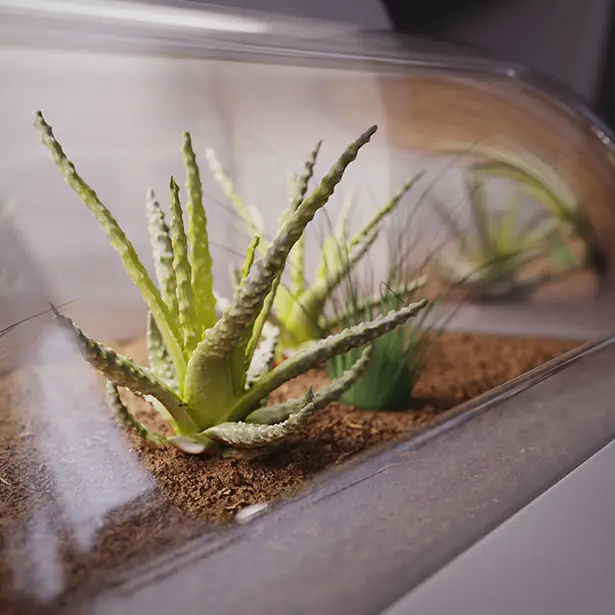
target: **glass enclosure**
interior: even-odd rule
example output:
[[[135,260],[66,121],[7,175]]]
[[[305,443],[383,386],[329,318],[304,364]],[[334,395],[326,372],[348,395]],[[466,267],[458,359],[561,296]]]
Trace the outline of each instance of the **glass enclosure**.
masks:
[[[0,198],[4,213],[0,226],[0,330],[46,309],[52,301],[96,339],[126,343],[144,335],[146,307],[92,216],[65,184],[32,127],[33,113],[40,109],[79,170],[116,217],[150,268],[145,210],[146,190],[151,187],[166,202],[170,174],[183,178],[181,132],[190,131],[202,169],[216,290],[226,297],[232,293],[230,266],[240,266],[251,238],[204,162],[206,148],[212,148],[247,205],[257,207],[267,232],[272,234],[289,200],[289,174],[298,172],[319,138],[324,141],[315,176],[322,176],[348,143],[374,123],[379,129],[307,236],[307,262],[316,265],[322,240],[350,197],[356,204],[350,223],[357,230],[407,179],[424,172],[391,216],[364,265],[375,279],[386,278],[392,242],[401,238],[412,246],[408,266],[461,285],[466,306],[452,326],[524,333],[541,329],[585,339],[612,332],[611,270],[615,262],[615,181],[610,134],[576,99],[517,67],[488,62],[446,47],[355,31],[350,26],[278,20],[257,15],[202,11],[189,3],[147,6],[131,2],[20,2],[0,1],[0,135]],[[57,599],[69,587],[79,587],[79,565],[66,578],[54,540],[71,533],[72,557],[85,561],[94,552],[97,532],[108,523],[130,523],[130,513],[152,514],[162,503],[148,499],[154,489],[153,479],[140,467],[108,415],[92,370],[78,360],[45,315],[5,333],[0,340],[0,366],[7,384],[0,491],[23,490],[18,510],[3,510],[2,540],[13,561],[2,555],[2,587],[34,604]],[[519,275],[546,279],[521,298],[500,289],[478,294],[469,267],[485,264],[477,253],[482,231],[464,173],[474,163],[494,171],[482,194],[494,221],[490,231],[508,244],[541,228],[535,213],[544,205],[561,209],[552,221],[560,241],[539,254]],[[46,480],[33,497],[28,472],[44,466]],[[175,528],[158,528],[161,542],[182,534]],[[519,207],[509,206],[527,182]],[[540,181],[523,173],[527,168],[540,171]],[[563,261],[571,275],[558,275]]]

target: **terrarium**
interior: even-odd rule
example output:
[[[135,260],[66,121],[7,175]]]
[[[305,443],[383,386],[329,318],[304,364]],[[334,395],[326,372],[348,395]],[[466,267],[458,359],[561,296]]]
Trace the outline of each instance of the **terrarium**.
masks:
[[[383,608],[591,454],[613,435],[615,423],[595,396],[610,394],[598,366],[612,351],[612,278],[615,186],[610,132],[573,96],[522,69],[423,42],[359,32],[345,25],[280,20],[249,13],[214,12],[186,3],[170,6],[120,2],[33,2],[0,3],[3,151],[0,225],[1,565],[0,605],[23,612],[108,612],[158,610],[229,612],[333,612],[343,604],[362,614]],[[367,573],[378,589],[353,592],[347,589]]]

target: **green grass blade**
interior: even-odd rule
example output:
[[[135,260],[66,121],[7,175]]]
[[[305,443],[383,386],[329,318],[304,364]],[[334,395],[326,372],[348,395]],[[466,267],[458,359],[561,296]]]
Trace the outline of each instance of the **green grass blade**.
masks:
[[[256,251],[260,243],[260,239],[258,235],[256,235],[251,242],[249,246],[244,264],[241,270],[241,276],[240,281],[243,281],[247,277],[254,262],[256,254]]]
[[[350,304],[340,310],[329,319],[322,319],[322,325],[324,330],[328,333],[332,332],[334,329],[352,324],[357,324],[361,312],[365,313],[370,320],[374,314],[374,310],[381,306],[383,300],[382,293],[376,293],[366,297],[357,297],[355,292],[351,292]],[[399,286],[394,289],[394,295],[398,304],[397,297],[405,298],[409,294],[413,296],[417,291],[425,287],[428,281],[427,276],[422,276]],[[353,286],[350,291],[354,291],[354,283]]]
[[[378,317],[372,321],[359,324],[315,343],[284,361],[258,381],[237,402],[230,415],[233,419],[238,420],[247,415],[257,404],[263,398],[285,382],[325,362],[334,356],[365,345],[395,328],[418,314],[427,304],[427,300],[422,300],[403,307],[396,311]]]
[[[402,199],[408,192],[424,175],[424,171],[419,171],[409,180],[405,182],[391,198],[357,234],[350,240],[350,249],[363,242],[376,231],[385,217],[392,213],[399,204]]]
[[[213,293],[212,258],[210,252],[207,225],[207,218],[203,203],[202,187],[199,169],[189,133],[184,133],[182,151],[186,172],[186,189],[188,197],[187,206],[189,217],[189,228],[188,233],[190,248],[192,289],[194,296],[196,316],[201,329],[198,336],[200,340],[205,330],[214,325],[217,320],[215,309],[215,299]]]
[[[68,160],[61,146],[54,136],[51,127],[46,122],[39,111],[35,117],[35,124],[42,142],[47,148],[53,160],[62,173],[68,186],[74,190],[98,221],[114,249],[119,253],[126,271],[139,290],[158,324],[166,346],[173,360],[178,376],[184,373],[186,365],[181,346],[181,334],[160,293],[121,227],[101,201],[96,193],[78,174],[72,162]]]

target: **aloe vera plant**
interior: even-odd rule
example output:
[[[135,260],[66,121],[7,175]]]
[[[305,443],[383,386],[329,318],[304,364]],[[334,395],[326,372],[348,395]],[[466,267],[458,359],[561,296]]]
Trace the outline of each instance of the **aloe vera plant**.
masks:
[[[570,191],[553,172],[536,161],[530,161],[492,148],[477,148],[473,154],[473,162],[465,169],[464,180],[474,233],[470,233],[458,225],[440,203],[435,202],[436,210],[456,241],[458,252],[445,251],[439,262],[448,280],[469,290],[472,297],[480,299],[508,296],[523,296],[540,287],[588,267],[603,275],[606,260],[599,246],[592,227]],[[516,183],[517,191],[502,213],[496,212],[487,201],[485,190],[487,181],[494,178],[510,179]],[[549,262],[556,272],[528,275],[524,273],[530,265],[542,260]],[[528,219],[520,222],[523,203],[522,198],[530,196],[538,206],[536,213]],[[585,255],[581,263],[567,243],[572,238],[578,238],[583,243]]]
[[[264,253],[257,258],[258,236],[252,241],[232,300],[225,306],[217,302],[213,284],[206,218],[199,170],[189,134],[184,132],[182,152],[186,170],[187,209],[189,220],[186,234],[178,186],[170,179],[170,222],[150,190],[146,206],[158,286],[152,279],[116,220],[68,159],[40,112],[34,119],[42,141],[67,182],[96,217],[149,308],[147,341],[151,367],[145,368],[88,337],[68,317],[55,310],[56,320],[74,340],[85,359],[105,376],[109,402],[119,419],[143,438],[159,445],[171,444],[188,453],[205,453],[252,457],[263,453],[296,431],[318,410],[337,398],[363,373],[370,355],[369,343],[419,313],[427,302],[420,301],[334,334],[273,368],[272,359],[279,331],[266,320],[288,255],[317,211],[324,206],[361,148],[369,142],[377,127],[371,127],[347,148],[312,193],[291,209]],[[340,353],[365,346],[358,361],[344,374],[320,391],[273,405],[265,405],[269,394],[282,384]],[[118,388],[125,388],[151,402],[168,422],[175,435],[154,433],[138,422],[121,398]]]
[[[334,327],[335,323],[330,322],[325,315],[325,307],[333,293],[367,253],[378,237],[384,220],[393,212],[406,194],[424,173],[419,172],[406,182],[374,216],[354,236],[349,236],[349,221],[355,204],[353,199],[346,200],[334,230],[323,242],[320,262],[314,279],[310,284],[306,280],[305,253],[305,235],[301,236],[290,252],[288,260],[289,284],[279,280],[269,318],[280,329],[280,345],[284,350],[294,351],[328,335]],[[212,173],[239,216],[251,233],[259,238],[259,250],[265,254],[269,244],[261,217],[257,209],[246,204],[227,175],[212,149],[207,149],[206,156]],[[292,194],[287,217],[301,204],[307,193],[321,146],[320,141],[309,156],[302,174],[291,178]]]

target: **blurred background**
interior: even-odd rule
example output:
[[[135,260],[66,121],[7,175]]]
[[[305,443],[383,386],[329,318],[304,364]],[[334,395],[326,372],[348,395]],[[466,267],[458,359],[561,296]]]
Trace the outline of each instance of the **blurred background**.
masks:
[[[596,104],[603,112],[607,106],[611,114],[607,83],[611,78],[608,56],[612,29],[611,0],[340,0],[226,0],[222,2],[202,2],[198,0],[199,4],[260,10],[291,16],[348,22],[369,30],[391,30],[466,45],[503,60],[515,60],[553,76]]]
[[[417,78],[404,89],[400,73],[416,64],[417,55],[444,54],[449,62],[505,75],[522,75],[526,66],[539,72],[541,80],[562,84],[610,123],[615,124],[610,90],[612,17],[610,0],[385,0],[227,0],[223,2],[192,0],[0,0],[0,139],[0,205],[11,203],[11,218],[1,226],[5,270],[14,277],[13,292],[3,295],[0,327],[41,308],[48,298],[58,303],[74,300],[73,315],[83,306],[83,325],[104,338],[132,335],[143,326],[141,300],[97,227],[50,163],[31,126],[32,112],[42,108],[67,151],[116,215],[141,254],[149,253],[142,205],[148,185],[165,197],[168,173],[182,173],[177,141],[180,131],[190,129],[200,151],[211,146],[247,201],[260,207],[267,227],[271,229],[287,196],[287,174],[297,169],[318,138],[325,137],[324,164],[365,126],[376,121],[381,127],[378,141],[365,156],[365,166],[352,171],[347,182],[359,188],[358,217],[363,217],[420,167],[437,174],[443,163],[422,154],[443,123],[451,121],[451,132],[472,140],[480,135],[480,110],[508,104],[526,118],[510,118],[491,130],[528,141],[523,145],[571,174],[584,156],[585,133],[531,100],[519,99],[513,85],[468,102],[453,120],[450,100]],[[220,293],[229,293],[228,262],[244,250],[246,241],[215,182],[206,185],[212,208],[210,223]],[[529,119],[565,141],[546,150],[524,122]],[[458,192],[460,183],[451,174],[439,181],[438,191]],[[121,309],[123,318],[104,323],[99,314]],[[611,182],[609,171],[592,164],[600,180]],[[329,208],[333,218],[340,203],[338,198]]]

